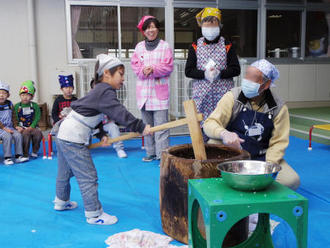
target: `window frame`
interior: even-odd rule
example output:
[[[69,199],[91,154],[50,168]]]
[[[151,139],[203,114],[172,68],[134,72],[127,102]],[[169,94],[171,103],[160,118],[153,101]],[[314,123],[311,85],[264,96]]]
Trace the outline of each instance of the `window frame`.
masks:
[[[121,28],[121,7],[153,7],[160,8],[158,7],[164,8],[164,11],[166,11],[165,0],[145,0],[143,3],[139,2],[132,2],[128,0],[107,0],[109,1],[101,0],[92,0],[94,1],[86,0],[66,0],[65,4],[66,9],[67,39],[67,50],[68,62],[71,64],[78,64],[83,62],[94,61],[97,59],[93,58],[82,58],[78,59],[73,57],[72,44],[72,37],[71,14],[71,6],[97,6],[102,7],[102,6],[106,7],[108,6],[117,7],[117,16],[118,48],[118,54],[119,54],[118,58],[122,60],[122,43],[121,45],[122,40],[121,35],[122,35]],[[165,25],[165,36],[167,30]],[[165,17],[166,19],[166,12]]]
[[[248,0],[235,0],[235,3],[231,0],[217,0],[218,6],[221,6],[220,9],[229,9],[236,10],[234,9],[243,10],[256,10],[257,12],[257,32],[256,57],[243,57],[248,61],[252,61],[259,57],[260,52],[261,40],[261,34],[262,34],[261,30],[262,18],[260,10],[260,1],[262,0],[256,0],[252,1]]]
[[[261,58],[266,58],[266,45],[267,27],[266,29],[267,23],[267,10],[276,10],[295,11],[299,11],[301,16],[300,23],[300,58],[305,58],[305,48],[306,26],[306,15],[305,6],[306,0],[302,3],[270,3],[266,0],[260,0],[260,16],[261,21],[260,26],[261,26],[260,35],[261,45],[259,48],[258,58],[263,59]],[[299,60],[295,58],[284,57],[282,58],[276,58],[276,60]]]
[[[232,9],[251,10],[258,10],[259,4],[259,0],[234,0],[236,1],[228,0],[217,0],[218,6],[220,6],[220,9]],[[245,7],[242,7],[243,6]]]
[[[275,60],[280,62],[289,63],[301,63],[305,61],[308,62],[330,62],[330,57],[316,58],[312,58],[306,57],[305,51],[306,43],[306,35],[307,15],[307,11],[326,11],[330,12],[330,3],[311,3],[305,0],[301,3],[268,3],[267,0],[260,0],[260,6],[261,12],[265,12],[264,13],[263,19],[266,27],[267,10],[278,10],[297,11],[301,11],[301,15],[300,26],[301,24],[300,31],[301,36],[300,39],[300,58],[288,58],[290,57],[276,58]],[[260,58],[265,58],[266,50],[266,33],[267,31],[265,26],[261,36],[262,41],[262,46],[260,50]]]
[[[259,4],[259,0],[255,0],[251,1],[247,0],[241,0],[234,2],[231,1],[233,0],[222,0],[210,1],[206,1],[202,3],[198,2],[194,2],[184,1],[177,2],[174,0],[173,5],[172,12],[174,12],[174,8],[203,8],[207,6],[210,7],[215,7],[219,8],[220,5],[222,10],[228,9],[233,10],[256,10],[257,12],[257,42],[256,46],[257,56],[255,57],[243,57],[246,59],[251,60],[249,59],[254,59],[258,57],[259,43],[260,41],[259,36],[260,38],[259,29],[259,25],[260,19],[258,6]],[[173,20],[173,26],[172,30],[173,40],[172,46],[174,50],[175,49],[174,44],[174,17]],[[177,58],[175,59],[179,59],[181,58]],[[243,5],[244,7],[241,6]]]
[[[163,7],[165,12],[165,40],[174,48],[174,8],[202,8],[206,6],[215,7],[222,9],[257,10],[257,58],[266,58],[266,32],[267,10],[286,10],[299,11],[301,12],[300,31],[301,36],[300,41],[300,58],[275,58],[280,63],[300,63],[306,61],[311,61],[315,62],[320,61],[321,63],[330,61],[330,57],[320,58],[306,58],[305,56],[307,11],[323,11],[330,12],[330,3],[312,3],[305,0],[301,3],[270,3],[266,0],[239,0],[235,1],[229,0],[212,0],[200,2],[193,2],[186,0],[181,1],[171,0],[146,0],[139,2],[132,2],[129,0],[65,0],[67,32],[67,54],[68,62],[72,64],[77,64],[81,62],[95,61],[95,59],[88,58],[76,59],[73,58],[72,49],[72,43],[71,10],[71,6],[77,5],[80,6],[117,6],[118,30],[118,45],[119,55],[120,57],[122,52],[121,45],[121,24],[120,7]],[[245,58],[249,60],[250,58]]]

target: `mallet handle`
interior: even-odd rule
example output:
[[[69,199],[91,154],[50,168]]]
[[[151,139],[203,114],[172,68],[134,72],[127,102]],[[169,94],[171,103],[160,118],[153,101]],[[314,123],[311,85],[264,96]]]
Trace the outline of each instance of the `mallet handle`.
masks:
[[[183,103],[186,116],[188,122],[188,126],[193,148],[194,154],[196,160],[206,160],[207,156],[204,144],[202,133],[200,126],[200,120],[198,120],[198,114],[196,108],[195,102],[192,100],[188,100]]]
[[[188,124],[188,122],[187,118],[182,118],[184,119],[181,119],[165,123],[151,128],[151,131],[154,132],[160,131]],[[108,138],[108,140],[107,142],[109,145],[116,142],[131,139],[140,136],[141,136],[141,134],[136,132],[132,132],[115,138]],[[103,142],[100,142],[92,144],[88,147],[91,149],[95,148],[100,147],[102,146]],[[203,119],[203,115],[199,113],[197,116],[198,121],[202,121]]]

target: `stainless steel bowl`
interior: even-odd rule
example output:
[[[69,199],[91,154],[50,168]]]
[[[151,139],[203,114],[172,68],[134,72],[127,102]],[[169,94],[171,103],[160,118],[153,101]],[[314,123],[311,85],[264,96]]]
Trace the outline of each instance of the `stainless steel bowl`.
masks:
[[[217,166],[220,171],[223,179],[226,184],[234,189],[244,191],[258,191],[268,188],[275,179],[278,173],[281,169],[281,165],[261,161],[253,160],[239,160],[235,161],[231,161],[222,163]]]

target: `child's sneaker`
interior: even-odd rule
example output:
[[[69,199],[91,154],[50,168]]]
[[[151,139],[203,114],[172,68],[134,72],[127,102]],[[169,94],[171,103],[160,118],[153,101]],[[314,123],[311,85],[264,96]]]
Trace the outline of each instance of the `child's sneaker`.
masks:
[[[17,157],[15,161],[17,162],[15,163],[20,163],[28,161],[30,159],[27,157],[20,156],[18,157]]]
[[[4,164],[8,166],[11,165],[15,164],[14,163],[12,159],[10,158],[6,158],[8,159],[4,159]]]
[[[99,216],[94,218],[88,218],[86,219],[87,223],[91,224],[104,225],[110,225],[115,224],[118,220],[116,216],[112,216],[104,212]]]
[[[151,155],[149,156],[143,157],[142,161],[146,162],[150,162],[156,159],[156,155]]]
[[[35,159],[38,158],[38,154],[37,153],[33,153],[32,151],[31,156],[34,160]]]
[[[125,151],[123,150],[118,150],[117,152],[117,156],[120,158],[127,158],[127,155]]]
[[[58,211],[69,210],[76,208],[77,208],[78,205],[77,202],[71,201],[70,200],[66,201],[60,200],[60,199],[56,197],[54,201],[53,200],[54,204],[54,209]]]

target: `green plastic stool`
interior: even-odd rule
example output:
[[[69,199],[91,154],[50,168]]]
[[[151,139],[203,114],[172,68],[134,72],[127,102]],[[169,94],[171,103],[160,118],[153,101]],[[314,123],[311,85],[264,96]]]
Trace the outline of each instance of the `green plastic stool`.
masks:
[[[274,247],[271,236],[269,221],[269,214],[273,214],[285,220],[291,227],[296,237],[298,248],[307,248],[307,242],[308,200],[302,196],[288,188],[276,182],[264,191],[254,192],[246,192],[234,190],[225,184],[222,178],[211,178],[207,179],[190,179],[188,182],[188,193],[189,247],[198,248],[220,248],[227,233],[235,223],[249,215],[257,213],[259,217],[257,227],[251,236],[245,242],[233,247],[238,248],[245,248],[258,247],[263,248]],[[206,241],[202,236],[197,226],[197,217],[199,206],[202,212],[205,226],[206,236]]]

